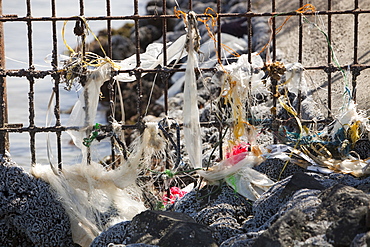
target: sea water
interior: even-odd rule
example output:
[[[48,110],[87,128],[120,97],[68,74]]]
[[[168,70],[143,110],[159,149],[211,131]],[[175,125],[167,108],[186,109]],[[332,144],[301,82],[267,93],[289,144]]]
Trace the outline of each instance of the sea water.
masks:
[[[4,22],[4,30],[6,65],[6,69],[29,69],[29,56],[27,34],[27,22]],[[10,124],[21,124],[25,127],[30,126],[29,113],[29,81],[25,78],[7,77],[8,103],[8,115]],[[52,38],[52,22],[32,22],[33,64],[36,70],[47,70],[51,69],[50,63],[45,62],[45,57],[52,52],[53,47]],[[52,77],[48,76],[43,79],[35,79],[34,92],[35,125],[39,127],[45,127],[48,103],[54,84]],[[30,135],[26,133],[10,133],[10,153],[14,161],[28,170],[31,164]],[[71,139],[67,133],[62,133],[62,159],[64,165],[80,162],[81,156],[80,150],[71,144]],[[56,16],[61,17],[76,16],[80,14],[79,0],[56,0]],[[16,15],[21,18],[27,15],[26,0],[3,0],[3,15]],[[106,0],[85,0],[84,5],[84,16],[106,16]],[[115,16],[134,15],[134,1],[111,0],[111,15]],[[48,17],[52,16],[51,0],[31,0],[31,16],[36,17]],[[36,162],[43,164],[49,164],[46,147],[47,133],[36,133]],[[70,110],[78,98],[78,94],[74,88],[69,92],[64,89],[64,85],[60,85],[60,108],[62,112]],[[73,35],[74,21],[69,21],[66,26],[65,38],[67,43],[72,47],[77,46],[77,38]],[[62,54],[67,50],[62,40],[61,31],[64,21],[57,21],[57,31],[58,53]],[[93,32],[97,33],[101,30],[107,28],[107,21],[89,21],[88,23]],[[97,156],[102,157],[110,154],[109,141],[99,145]],[[96,121],[102,124],[106,123],[105,114],[107,109],[101,106],[98,110]],[[48,135],[51,141],[54,156],[56,156],[56,136],[53,132]],[[144,15],[147,0],[139,0],[139,14]],[[128,21],[111,21],[112,28],[119,28]],[[66,125],[69,117],[68,113],[61,113],[61,125]],[[89,41],[94,40],[90,34]]]

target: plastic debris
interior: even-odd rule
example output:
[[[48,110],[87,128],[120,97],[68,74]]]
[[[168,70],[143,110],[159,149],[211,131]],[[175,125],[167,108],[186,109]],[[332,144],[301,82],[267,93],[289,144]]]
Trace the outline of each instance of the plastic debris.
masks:
[[[159,43],[148,44],[148,46],[145,53],[140,54],[140,68],[145,69],[154,69],[158,66],[164,66],[163,56],[162,52],[163,44]],[[186,51],[184,51],[184,47],[186,40],[186,35],[182,35],[174,42],[168,44],[167,53],[167,59],[166,64],[169,64],[174,61],[177,61],[187,55]],[[116,64],[120,68],[126,70],[131,70],[137,68],[138,63],[136,54],[128,58],[121,61],[117,61]],[[122,73],[114,77],[117,81],[128,82],[134,81],[137,79],[135,75],[132,75],[128,73]],[[143,76],[147,73],[141,73],[141,76]]]
[[[250,152],[242,152],[237,154],[233,155],[207,170],[201,170],[197,172],[210,183],[216,183],[223,180],[227,182],[234,190],[248,199],[254,201],[265,191],[275,183],[265,175],[260,173],[252,168],[260,164],[264,160],[261,156],[257,156]]]
[[[191,165],[195,168],[202,167],[202,151],[198,104],[198,95],[196,81],[195,69],[198,68],[197,54],[199,51],[200,41],[200,37],[198,32],[196,16],[194,12],[190,11],[186,16],[185,22],[187,31],[187,40],[185,47],[188,54],[187,66],[185,73],[184,99],[183,110],[184,137],[185,141],[185,146],[188,152]]]

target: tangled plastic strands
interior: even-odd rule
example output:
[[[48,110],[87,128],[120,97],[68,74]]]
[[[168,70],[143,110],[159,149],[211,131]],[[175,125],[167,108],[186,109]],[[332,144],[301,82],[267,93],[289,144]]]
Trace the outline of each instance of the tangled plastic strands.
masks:
[[[70,57],[63,61],[64,65],[61,71],[65,71],[61,81],[66,83],[66,90],[70,90],[73,84],[80,81],[81,77],[83,77],[87,71],[87,69],[91,69],[98,68],[107,63],[111,64],[111,67],[115,69],[120,69],[106,54],[99,40],[94,33],[90,28],[85,18],[81,16],[75,16],[80,19],[77,21],[74,29],[74,33],[78,36],[82,36],[82,51],[76,52],[73,48],[69,46],[65,38],[65,29],[68,22],[69,21],[65,21],[62,30],[62,38],[64,43],[66,47],[70,53]],[[93,35],[94,39],[97,41],[104,56],[105,57],[101,57],[91,52],[85,52],[85,36],[89,33]]]
[[[325,146],[319,143],[315,144],[317,145],[312,145],[308,148],[304,146],[301,148],[305,154],[307,154],[318,166],[322,167],[327,168],[335,172],[338,172],[346,174],[350,174],[356,177],[360,177],[369,175],[370,173],[369,167],[370,163],[370,159],[362,160],[356,153],[351,151],[347,157],[343,159],[334,159],[331,154],[329,150],[327,150]]]
[[[222,43],[222,42],[217,40],[215,36],[215,28],[217,25],[217,19],[219,18],[217,12],[212,9],[211,7],[207,7],[204,12],[203,15],[205,15],[208,17],[204,18],[197,18],[197,20],[203,23],[211,40],[213,41],[214,47],[218,61],[219,64],[221,64],[221,57],[219,53],[218,55],[217,42],[221,42],[221,46],[225,51],[232,55],[236,57],[240,56],[233,48],[227,45]],[[185,23],[185,21],[187,14],[184,12],[174,7],[174,12],[177,18],[183,18]],[[198,51],[200,47],[200,35],[199,38],[197,46],[196,44]]]
[[[235,62],[220,68],[222,73],[220,77],[215,79],[220,82],[221,92],[218,101],[220,101],[223,106],[221,109],[221,118],[226,117],[228,118],[227,122],[230,122],[232,136],[229,140],[229,148],[238,144],[241,140],[241,138],[246,138],[248,142],[255,146],[256,135],[257,133],[256,128],[246,120],[247,108],[248,105],[252,105],[252,99],[254,93],[259,93],[264,90],[264,86],[261,80],[263,73],[255,72],[260,70],[263,63],[259,56],[254,54],[252,57],[252,64],[249,63],[246,55],[239,56],[237,62]]]
[[[176,156],[177,156],[174,166],[176,169],[180,164],[181,160],[180,139],[181,138],[180,133],[180,127],[178,123],[172,118],[165,118],[158,122],[158,126],[159,128],[162,132],[165,137],[169,140],[176,152]],[[176,132],[176,144],[175,142],[167,130],[173,126],[175,126]],[[169,120],[173,121],[173,122],[170,126],[169,121]]]
[[[96,110],[100,93],[100,88],[103,83],[110,78],[111,70],[117,68],[111,59],[106,56],[104,58],[90,52],[85,52],[84,48],[85,44],[85,35],[90,32],[98,42],[99,41],[88,25],[86,19],[79,16],[74,29],[75,34],[78,36],[82,36],[82,51],[77,52],[68,45],[65,36],[65,30],[67,23],[65,20],[62,30],[62,35],[63,41],[70,53],[70,57],[64,56],[62,62],[62,68],[58,70],[62,73],[61,82],[66,84],[65,89],[69,91],[75,84],[79,89],[83,88],[80,99],[73,108],[69,123],[73,126],[77,126],[82,128],[89,133],[89,128],[91,128],[95,120]],[[47,134],[47,152],[49,162],[55,174],[58,174],[57,167],[54,165],[52,149],[51,148],[49,134]],[[54,100],[54,90],[50,97],[46,118],[46,126],[50,126],[51,122],[52,108],[52,104]],[[83,144],[83,139],[87,137],[80,133],[79,141]],[[105,52],[100,43],[99,43],[103,53],[104,55]],[[78,143],[74,143],[80,148],[83,147]],[[91,145],[85,145],[88,149]],[[87,107],[90,103],[92,107]],[[58,169],[62,165],[58,164]],[[71,120],[74,116],[75,120]],[[79,118],[84,115],[84,118]]]
[[[220,65],[221,63],[221,56],[219,56],[218,51],[216,48],[217,42],[218,42],[214,34],[215,34],[215,27],[217,24],[218,14],[211,7],[207,7],[203,14],[207,16],[207,17],[203,19],[198,17],[198,21],[201,21],[205,26],[208,34],[211,39],[214,43],[214,48],[216,52],[216,56],[218,57],[218,61]],[[237,57],[241,56],[235,50],[228,46],[222,43],[221,42],[221,47],[226,51],[232,55],[236,57]],[[210,20],[211,26],[208,23]]]

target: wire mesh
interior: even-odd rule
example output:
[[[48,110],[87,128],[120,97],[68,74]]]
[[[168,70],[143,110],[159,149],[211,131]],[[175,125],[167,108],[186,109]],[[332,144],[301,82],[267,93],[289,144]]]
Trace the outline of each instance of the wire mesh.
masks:
[[[178,17],[173,14],[167,14],[167,0],[156,1],[162,5],[161,13],[153,15],[154,14],[139,15],[139,0],[133,0],[133,15],[112,15],[112,0],[105,0],[106,11],[104,16],[86,16],[85,13],[87,0],[79,0],[77,6],[69,6],[79,8],[79,16],[58,16],[56,0],[50,2],[51,16],[34,17],[32,11],[32,0],[26,0],[26,12],[24,16],[19,13],[4,15],[0,15],[0,52],[2,56],[0,60],[0,151],[3,155],[9,148],[9,142],[8,133],[28,133],[31,156],[31,164],[35,164],[37,160],[36,153],[36,140],[35,136],[39,133],[55,133],[56,139],[57,160],[60,168],[62,168],[62,143],[61,136],[65,131],[78,128],[78,127],[62,125],[60,109],[60,90],[61,76],[65,71],[58,70],[58,54],[62,52],[58,48],[62,40],[58,39],[59,31],[58,24],[66,21],[81,22],[80,16],[83,16],[90,23],[101,21],[106,22],[108,48],[106,52],[109,57],[113,57],[112,42],[112,21],[132,21],[134,25],[134,42],[137,61],[136,68],[128,70],[122,69],[112,73],[112,79],[108,82],[109,94],[109,103],[108,124],[101,128],[108,131],[113,128],[112,122],[114,111],[116,94],[113,84],[113,76],[122,73],[128,73],[136,76],[137,91],[136,108],[138,116],[136,123],[121,125],[122,129],[142,129],[144,126],[142,122],[144,114],[141,106],[147,102],[142,102],[142,95],[148,93],[143,91],[142,78],[142,73],[156,74],[161,75],[164,99],[164,113],[168,114],[168,91],[169,83],[168,79],[173,72],[185,71],[181,68],[169,68],[166,63],[162,68],[146,70],[141,67],[141,35],[139,31],[140,21],[150,19],[156,19],[162,22],[163,61],[167,61],[167,38],[168,21]],[[332,85],[335,73],[340,69],[333,64],[331,47],[327,47],[326,61],[322,64],[310,65],[305,64],[304,44],[307,37],[303,30],[303,15],[294,9],[287,12],[278,12],[280,6],[276,6],[276,0],[266,1],[262,4],[270,5],[270,12],[253,12],[255,3],[251,0],[245,1],[247,12],[243,13],[227,13],[223,12],[224,1],[217,0],[214,16],[217,20],[216,32],[218,56],[221,62],[221,39],[223,34],[220,27],[224,18],[246,18],[250,27],[254,18],[273,17],[271,26],[272,42],[271,60],[276,62],[278,45],[277,40],[277,33],[278,21],[276,17],[283,18],[291,16],[298,18],[298,47],[292,47],[293,52],[298,54],[297,62],[302,63],[305,69],[311,71],[321,71],[327,74],[327,108],[329,109],[327,117],[331,118],[332,100]],[[306,12],[304,16],[327,17],[327,41],[332,44],[333,22],[333,17],[341,15],[353,16],[353,58],[350,64],[341,64],[341,68],[345,68],[352,73],[352,87],[355,89],[362,72],[370,68],[370,63],[359,63],[359,41],[365,37],[359,37],[359,18],[363,15],[370,15],[370,9],[365,9],[360,5],[358,0],[353,1],[354,9],[338,10],[332,10],[332,0],[327,0],[327,9],[321,9],[314,12]],[[4,47],[4,40],[2,27],[4,23],[26,23],[26,41],[28,56],[27,66],[20,69],[7,69],[4,61],[8,51]],[[6,79],[10,77],[19,77],[27,80],[29,88],[28,93],[28,123],[8,123],[8,104],[7,97],[16,97],[7,93]],[[36,124],[35,93],[35,84],[37,79],[45,78],[50,75],[54,83],[53,90],[55,94],[54,115],[54,126],[48,127]],[[51,69],[41,70],[34,67],[34,43],[33,34],[37,23],[41,22],[50,23],[52,36],[51,40],[52,52]],[[247,33],[249,62],[251,62],[253,32],[251,27]],[[204,126],[219,125],[219,122],[202,122]],[[191,10],[195,1],[189,0],[187,9]],[[201,68],[202,71],[214,71],[214,68]],[[278,128],[279,120],[274,118],[275,128]],[[204,13],[197,13],[199,18],[208,16]],[[300,0],[298,7],[304,5],[304,1]],[[112,155],[114,158],[115,153],[112,147]],[[2,10],[2,1],[0,0],[0,7]],[[276,107],[276,98],[273,103]],[[316,56],[313,52],[310,56]],[[356,91],[353,98],[356,99]],[[112,146],[114,142],[112,137]]]

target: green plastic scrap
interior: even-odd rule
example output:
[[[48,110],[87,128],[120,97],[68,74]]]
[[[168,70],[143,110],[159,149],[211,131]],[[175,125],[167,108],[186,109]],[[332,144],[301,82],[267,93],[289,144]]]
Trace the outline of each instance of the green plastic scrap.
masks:
[[[90,134],[90,136],[83,139],[83,145],[87,147],[90,147],[91,143],[96,139],[99,133],[98,130],[99,130],[101,125],[98,123],[96,123],[93,127],[94,131]]]
[[[228,184],[231,185],[231,186],[234,190],[234,192],[238,193],[237,188],[236,181],[237,183],[236,179],[237,180],[235,176],[233,175],[226,177],[225,179]]]

